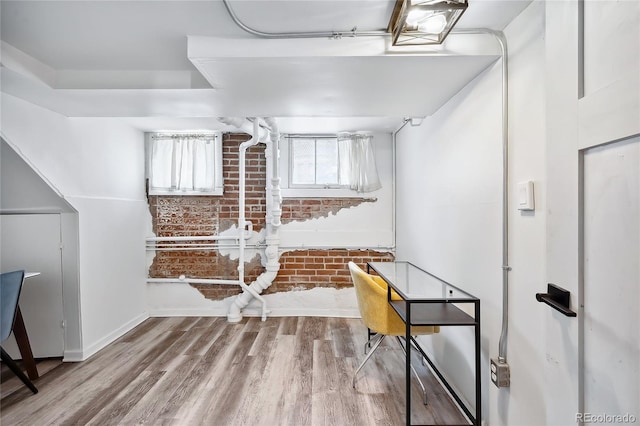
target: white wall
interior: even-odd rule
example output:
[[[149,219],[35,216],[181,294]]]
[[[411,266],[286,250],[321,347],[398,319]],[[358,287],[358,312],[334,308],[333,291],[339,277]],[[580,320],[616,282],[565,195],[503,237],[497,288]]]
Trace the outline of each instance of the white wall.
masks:
[[[48,186],[14,150],[2,138],[0,152],[1,171],[0,188],[0,213],[35,213],[72,212],[73,210],[52,188]]]
[[[82,349],[64,355],[68,359],[81,359],[87,357],[146,317],[145,294],[145,264],[144,239],[148,231],[148,209],[144,194],[144,146],[142,133],[113,119],[66,118],[9,95],[2,94],[2,133],[6,140],[78,211],[79,241],[79,282]],[[77,277],[64,277],[73,281]]]
[[[510,126],[510,227],[510,281],[509,332],[507,353],[512,379],[510,388],[498,389],[491,383],[488,372],[489,358],[497,356],[501,323],[502,293],[502,243],[501,64],[497,63],[479,76],[419,127],[406,126],[397,136],[397,257],[411,261],[480,298],[482,315],[482,380],[484,421],[493,425],[539,425],[545,423],[544,384],[540,372],[544,355],[541,343],[543,310],[535,300],[534,294],[544,289],[545,230],[544,97],[544,4],[535,1],[505,31],[509,44]],[[422,341],[446,374],[468,401],[474,401],[472,330],[444,329],[441,334]],[[535,183],[537,210],[522,214],[516,209],[515,183],[532,179]]]
[[[378,133],[373,135],[373,142],[376,159],[376,164],[382,186],[379,190],[370,193],[356,194],[352,191],[346,191],[359,197],[374,198],[376,202],[365,202],[355,207],[341,210],[336,214],[328,217],[288,223],[282,226],[280,233],[282,247],[327,246],[339,248],[344,247],[370,248],[381,247],[389,248],[393,245],[392,205],[393,201],[392,140],[391,134]],[[286,151],[281,159],[281,169],[288,167]],[[297,190],[301,195],[313,197],[311,191]]]

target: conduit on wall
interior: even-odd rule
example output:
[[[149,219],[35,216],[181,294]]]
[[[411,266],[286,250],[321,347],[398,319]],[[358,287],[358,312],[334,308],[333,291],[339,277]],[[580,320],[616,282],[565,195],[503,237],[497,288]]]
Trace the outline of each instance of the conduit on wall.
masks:
[[[508,147],[509,143],[508,134],[508,55],[506,38],[502,32],[486,28],[472,28],[468,29],[452,29],[451,34],[489,34],[495,37],[500,44],[502,60],[502,135],[503,161],[503,213],[502,217],[503,233],[502,256],[502,306],[502,323],[499,344],[499,362],[506,364],[507,360],[508,308],[509,272],[511,268],[508,263],[508,222],[509,218],[508,209],[508,177],[508,168],[509,156]],[[223,0],[224,5],[235,24],[245,31],[256,36],[269,39],[276,38],[286,39],[305,38],[322,38],[326,37],[336,39],[346,36],[389,37],[390,35],[387,31],[383,30],[358,33],[355,28],[351,31],[342,32],[328,31],[315,32],[275,33],[269,33],[256,30],[246,25],[239,19],[230,6],[228,0]]]

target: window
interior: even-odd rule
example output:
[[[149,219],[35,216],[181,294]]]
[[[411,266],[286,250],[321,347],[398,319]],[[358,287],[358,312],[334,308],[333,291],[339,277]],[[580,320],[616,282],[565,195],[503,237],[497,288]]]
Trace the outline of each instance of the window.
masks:
[[[341,134],[336,136],[288,135],[288,155],[289,159],[288,182],[290,189],[302,188],[315,189],[331,189],[352,190],[358,193],[371,192],[381,188],[381,186],[376,167],[372,141],[372,136],[360,134]]]
[[[222,195],[222,142],[220,133],[178,133],[174,134],[160,133],[150,133],[147,138],[147,176],[149,180],[149,194],[154,195]]]
[[[294,138],[289,138],[290,150],[290,187],[319,187],[326,188],[347,186],[340,178],[340,172],[338,142],[337,137],[309,138],[298,137]]]

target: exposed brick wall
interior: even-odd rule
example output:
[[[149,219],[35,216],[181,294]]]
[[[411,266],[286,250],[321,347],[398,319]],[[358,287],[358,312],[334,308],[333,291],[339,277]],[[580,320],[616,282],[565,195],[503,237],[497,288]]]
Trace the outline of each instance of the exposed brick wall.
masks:
[[[283,253],[280,259],[280,269],[276,279],[270,287],[265,290],[263,294],[310,289],[318,287],[345,288],[352,286],[350,274],[347,265],[349,261],[353,261],[365,270],[368,261],[394,261],[393,253],[379,252],[372,250],[358,250],[330,249],[328,250],[298,250]],[[217,300],[240,293],[237,286],[195,284],[192,286],[196,288],[207,298]]]
[[[148,196],[154,234],[158,236],[196,236],[218,234],[236,225],[238,213],[239,177],[239,145],[250,138],[245,134],[225,134],[223,140],[223,166],[224,192],[222,196]],[[284,253],[280,259],[281,269],[274,283],[264,294],[317,287],[344,287],[350,285],[346,262],[353,260],[362,265],[371,260],[392,259],[392,255],[371,250],[304,250]],[[149,271],[149,276],[155,278],[171,278],[183,275],[196,278],[213,278],[238,279],[238,262],[213,250],[180,251],[158,251]],[[258,232],[264,227],[266,206],[265,188],[266,163],[263,145],[248,148],[246,155],[246,219],[252,221],[254,230]],[[333,199],[295,198],[283,200],[282,222],[286,223],[330,216],[342,209],[356,206],[364,202],[376,202],[370,198],[341,198]],[[235,285],[193,285],[209,299],[220,299],[240,293],[239,287]],[[245,263],[245,281],[250,284],[264,269],[260,262],[260,258],[256,256]]]
[[[283,253],[280,259],[281,268],[277,278],[269,289],[265,293],[303,289],[308,289],[316,287],[327,287],[342,288],[351,286],[351,279],[347,264],[351,260],[364,269],[368,261],[392,261],[394,258],[393,254],[371,250],[356,250],[330,249],[328,250],[299,250]]]

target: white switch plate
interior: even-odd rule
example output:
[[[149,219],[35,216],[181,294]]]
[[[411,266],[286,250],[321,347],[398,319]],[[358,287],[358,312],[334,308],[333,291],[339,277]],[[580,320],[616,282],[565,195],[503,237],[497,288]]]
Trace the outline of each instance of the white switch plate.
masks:
[[[518,183],[517,190],[518,210],[527,211],[531,211],[535,210],[534,199],[534,186],[533,181],[527,181]]]

